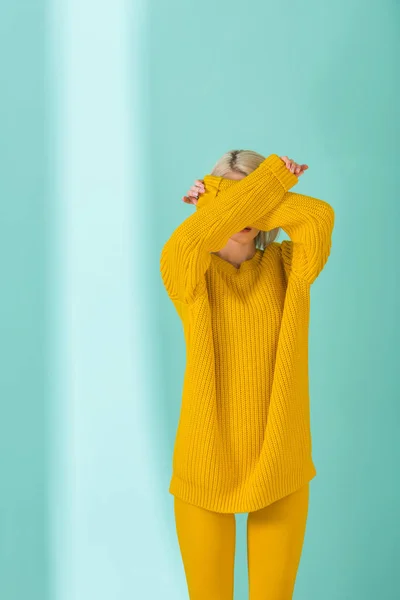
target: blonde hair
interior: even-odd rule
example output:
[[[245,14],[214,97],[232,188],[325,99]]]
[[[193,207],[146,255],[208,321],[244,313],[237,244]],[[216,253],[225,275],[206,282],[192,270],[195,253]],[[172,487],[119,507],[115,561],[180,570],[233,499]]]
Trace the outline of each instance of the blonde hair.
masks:
[[[241,150],[232,150],[225,153],[215,164],[210,174],[223,177],[232,172],[240,173],[246,176],[256,169],[266,158],[255,151],[239,149]],[[266,246],[276,240],[280,232],[280,227],[267,231],[260,231],[255,238],[255,242],[256,248],[264,250]]]

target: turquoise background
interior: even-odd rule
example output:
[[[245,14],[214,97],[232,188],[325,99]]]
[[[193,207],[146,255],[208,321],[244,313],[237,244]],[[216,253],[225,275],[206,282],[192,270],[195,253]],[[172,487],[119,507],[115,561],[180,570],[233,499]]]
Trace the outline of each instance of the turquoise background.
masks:
[[[397,233],[400,214],[396,183],[399,130],[399,5],[389,2],[284,3],[181,2],[59,0],[23,2],[18,0],[0,6],[1,93],[0,189],[1,193],[0,400],[0,597],[5,600],[187,599],[186,584],[175,531],[172,496],[168,492],[185,357],[183,335],[177,315],[164,290],[159,273],[159,251],[172,230],[194,210],[180,198],[230,148],[249,148],[264,154],[287,155],[310,166],[296,190],[331,202],[336,215],[331,257],[312,289],[310,332],[310,386],[314,460],[318,474],[312,482],[306,537],[294,595],[296,600],[395,600],[400,594],[396,569],[399,560],[398,387],[399,294]],[[235,599],[247,599],[245,514],[237,515]]]

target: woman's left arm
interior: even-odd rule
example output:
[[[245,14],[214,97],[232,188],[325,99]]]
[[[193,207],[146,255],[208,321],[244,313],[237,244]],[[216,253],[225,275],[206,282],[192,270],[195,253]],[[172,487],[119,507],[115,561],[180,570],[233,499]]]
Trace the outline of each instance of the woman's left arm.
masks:
[[[330,254],[331,246],[331,239],[335,218],[334,210],[328,202],[302,194],[287,191],[280,202],[275,208],[252,225],[258,229],[267,230],[280,227],[290,236],[291,241],[284,240],[281,244],[282,256],[285,263],[289,265],[290,271],[310,284],[314,282],[324,267]]]

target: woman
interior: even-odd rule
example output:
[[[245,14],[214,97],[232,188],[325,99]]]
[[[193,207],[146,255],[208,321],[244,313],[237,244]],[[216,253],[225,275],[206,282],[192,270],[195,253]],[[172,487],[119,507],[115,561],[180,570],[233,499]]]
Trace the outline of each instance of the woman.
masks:
[[[289,191],[309,166],[272,154],[268,158],[248,150],[236,150],[224,154],[204,180],[197,180],[183,201],[195,204],[196,211],[177,227],[161,249],[160,270],[163,282],[182,322],[186,345],[186,362],[181,409],[173,456],[173,470],[169,491],[173,495],[177,533],[191,600],[232,600],[235,544],[235,513],[247,512],[247,550],[250,600],[287,600],[292,598],[302,548],[308,509],[309,482],[316,474],[311,452],[308,377],[308,332],[311,285],[324,267],[330,252],[335,213],[328,202]],[[274,240],[282,227],[291,238],[278,243]]]

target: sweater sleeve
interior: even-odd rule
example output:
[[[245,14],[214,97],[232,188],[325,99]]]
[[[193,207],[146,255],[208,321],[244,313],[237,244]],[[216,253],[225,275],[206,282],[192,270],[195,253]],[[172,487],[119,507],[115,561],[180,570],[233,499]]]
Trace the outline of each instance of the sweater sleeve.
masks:
[[[279,226],[291,237],[290,241],[284,240],[281,244],[282,258],[290,273],[293,273],[310,284],[314,282],[326,264],[331,250],[331,237],[334,225],[335,214],[331,205],[325,201],[298,193],[286,192],[277,206],[273,210],[266,213],[258,220],[254,226],[263,230],[269,230]]]
[[[231,236],[247,226],[251,226],[266,213],[275,209],[289,189],[298,182],[298,178],[288,170],[283,160],[272,153],[252,172],[226,189],[220,190],[220,185],[223,178],[209,175],[204,178],[206,190],[200,197],[196,207],[199,209],[182,222],[173,232],[162,248],[160,258],[160,270],[164,285],[170,298],[189,304],[197,300],[206,290],[205,273],[211,261],[210,252],[216,252],[225,246]]]

